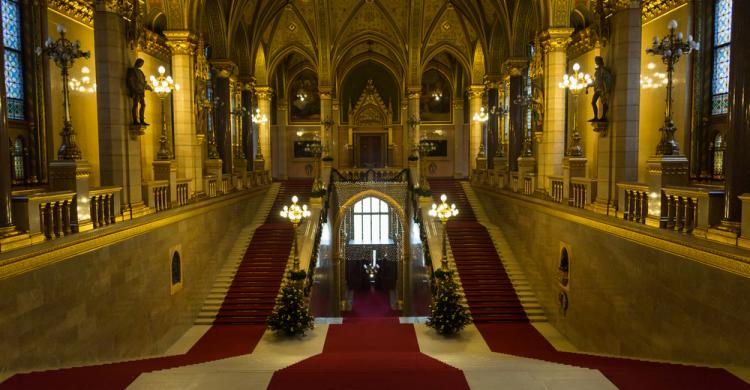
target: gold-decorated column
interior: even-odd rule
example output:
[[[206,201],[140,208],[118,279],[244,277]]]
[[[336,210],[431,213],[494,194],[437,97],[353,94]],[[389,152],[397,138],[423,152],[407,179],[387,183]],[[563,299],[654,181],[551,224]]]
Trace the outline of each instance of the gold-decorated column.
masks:
[[[483,124],[471,119],[475,113],[479,113],[482,105],[482,99],[485,89],[484,85],[471,85],[468,90],[470,127],[469,136],[469,154],[468,158],[470,162],[470,175],[477,168],[476,159],[482,152],[481,147],[483,140]]]
[[[256,157],[258,161],[262,160],[264,169],[265,170],[270,172],[272,168],[270,142],[270,122],[271,96],[273,89],[267,86],[258,86],[255,90],[258,107],[261,115],[265,115],[268,120],[263,123],[258,123],[256,124],[260,142],[259,141]]]

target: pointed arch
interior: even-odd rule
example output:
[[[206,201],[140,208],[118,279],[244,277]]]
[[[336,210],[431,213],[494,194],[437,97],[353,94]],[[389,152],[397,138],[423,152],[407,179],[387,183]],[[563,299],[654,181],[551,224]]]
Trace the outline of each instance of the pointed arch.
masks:
[[[481,84],[486,73],[486,65],[484,51],[481,44],[477,43],[474,50],[473,63],[472,61],[470,84]]]

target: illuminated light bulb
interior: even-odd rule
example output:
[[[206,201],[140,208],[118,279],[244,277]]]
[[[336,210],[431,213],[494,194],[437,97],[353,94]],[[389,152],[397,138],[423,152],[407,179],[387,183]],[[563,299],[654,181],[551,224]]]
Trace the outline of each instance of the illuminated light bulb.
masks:
[[[166,70],[164,66],[159,66],[158,68],[158,72],[161,76],[162,75],[164,74]]]

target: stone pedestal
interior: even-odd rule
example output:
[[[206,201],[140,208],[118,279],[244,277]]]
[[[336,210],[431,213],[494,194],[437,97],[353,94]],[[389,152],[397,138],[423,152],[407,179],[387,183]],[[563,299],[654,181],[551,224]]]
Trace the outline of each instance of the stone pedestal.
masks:
[[[218,178],[222,178],[223,161],[220,159],[209,159],[204,162],[205,169],[206,175],[214,175]]]
[[[265,170],[266,165],[265,160],[261,159],[257,159],[253,160],[253,170],[261,172]]]
[[[666,224],[667,216],[667,202],[662,199],[662,187],[669,186],[687,186],[688,182],[689,163],[687,157],[683,155],[658,155],[652,157],[647,160],[648,172],[647,183],[649,187],[649,193],[648,216],[646,222],[648,225],[658,227]]]
[[[321,176],[320,178],[323,183],[323,184],[327,186],[329,181],[330,175],[333,168],[333,161],[329,161],[323,160],[321,162],[321,170],[320,174]]]
[[[233,171],[234,175],[239,177],[238,183],[234,186],[239,190],[245,189],[247,186],[247,172],[246,168],[247,164],[247,160],[244,158],[235,158],[235,166]]]
[[[526,176],[530,174],[535,174],[536,160],[534,157],[518,157],[518,173],[521,180]]]
[[[170,199],[173,205],[177,203],[177,190],[176,186],[177,174],[177,166],[176,162],[169,160],[161,160],[152,162],[154,180],[165,180],[169,181]]]
[[[412,179],[412,185],[416,185],[420,183],[420,172],[419,165],[420,161],[418,160],[408,160],[408,168],[409,168]]]
[[[497,183],[492,183],[500,188],[506,188],[508,181],[508,166],[506,157],[501,157],[495,156],[493,159],[493,169],[497,178]]]
[[[576,177],[586,177],[586,169],[587,159],[583,157],[566,157],[563,158],[563,204],[567,204],[569,199],[571,190],[570,187],[570,179]]]
[[[75,232],[81,232],[93,229],[93,225],[90,218],[90,214],[89,179],[91,171],[91,166],[86,160],[54,160],[49,165],[49,175],[50,189],[53,191],[72,191],[76,192],[76,198],[74,203],[74,207],[71,207],[71,229]]]

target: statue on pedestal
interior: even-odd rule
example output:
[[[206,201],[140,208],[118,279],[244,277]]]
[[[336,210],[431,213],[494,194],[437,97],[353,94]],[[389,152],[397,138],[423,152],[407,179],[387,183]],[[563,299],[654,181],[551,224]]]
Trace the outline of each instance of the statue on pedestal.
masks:
[[[145,105],[145,90],[153,90],[147,82],[144,74],[140,69],[144,63],[144,59],[138,58],[132,67],[127,70],[126,79],[128,91],[128,95],[132,101],[132,106],[131,110],[132,118],[132,124],[137,125],[149,125],[144,121]]]
[[[612,88],[613,78],[611,71],[605,66],[602,56],[597,56],[595,59],[596,67],[593,86],[594,90],[594,94],[592,98],[592,105],[594,116],[589,122],[606,122],[607,120],[606,116],[609,105],[610,93]],[[601,100],[602,106],[602,114],[600,118],[598,114],[599,112],[598,101]],[[589,87],[586,88],[587,92]]]

